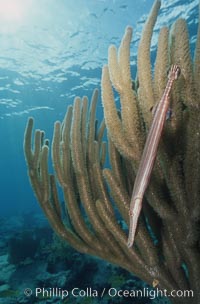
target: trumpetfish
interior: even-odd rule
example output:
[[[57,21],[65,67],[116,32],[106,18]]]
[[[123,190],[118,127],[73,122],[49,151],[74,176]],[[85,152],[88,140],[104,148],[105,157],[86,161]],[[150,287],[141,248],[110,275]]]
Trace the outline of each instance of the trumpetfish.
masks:
[[[139,166],[134,185],[130,205],[129,216],[130,220],[129,227],[129,232],[127,246],[130,247],[133,245],[139,216],[141,211],[143,197],[150,180],[151,173],[154,165],[160,140],[164,126],[169,105],[170,95],[173,83],[177,79],[180,74],[180,69],[177,64],[172,65],[168,74],[168,80],[164,92],[160,101],[158,102],[150,129],[148,133],[143,152],[141,160]]]

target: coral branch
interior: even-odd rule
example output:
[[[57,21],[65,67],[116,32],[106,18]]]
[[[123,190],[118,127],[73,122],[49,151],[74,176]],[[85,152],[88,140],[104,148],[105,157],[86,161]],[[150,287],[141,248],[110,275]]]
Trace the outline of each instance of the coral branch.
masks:
[[[109,47],[108,64],[103,67],[101,83],[101,93],[104,110],[104,119],[99,123],[96,118],[96,107],[98,100],[98,90],[95,89],[88,109],[89,101],[87,97],[76,97],[73,105],[69,106],[63,122],[55,122],[51,147],[42,130],[35,130],[33,138],[33,118],[29,118],[24,137],[24,150],[30,182],[37,199],[52,227],[59,237],[80,252],[96,256],[115,264],[133,273],[150,284],[167,290],[190,289],[195,293],[193,299],[172,297],[173,303],[200,303],[200,252],[199,248],[200,198],[200,148],[199,79],[200,64],[199,55],[200,34],[198,29],[195,58],[193,63],[190,53],[189,40],[186,22],[181,19],[176,21],[172,29],[164,28],[160,31],[156,60],[152,66],[150,60],[150,44],[161,1],[156,1],[144,27],[138,51],[138,60],[137,67],[139,86],[132,86],[130,62],[130,46],[133,28],[127,27],[119,49],[114,46]],[[127,249],[127,235],[129,223],[129,212],[131,195],[146,137],[152,118],[151,110],[161,97],[166,84],[168,65],[179,64],[182,73],[172,89],[171,99],[172,115],[165,123],[166,127],[161,139],[157,159],[144,200],[136,231],[134,245]],[[48,163],[50,149],[54,174],[49,173]],[[120,109],[117,109],[113,88],[120,97]],[[65,212],[59,197],[59,186],[63,192]],[[109,146],[103,141],[107,134]],[[108,158],[111,165],[106,166]]]

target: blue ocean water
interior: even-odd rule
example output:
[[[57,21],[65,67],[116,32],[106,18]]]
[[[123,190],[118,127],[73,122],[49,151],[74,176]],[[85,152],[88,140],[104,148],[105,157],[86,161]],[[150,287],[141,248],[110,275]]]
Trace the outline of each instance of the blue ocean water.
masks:
[[[134,28],[131,58],[134,70],[137,46],[143,23],[154,1],[120,0],[111,1],[101,0],[81,0],[77,1],[29,0],[10,0],[7,4],[0,0],[0,115],[1,147],[0,168],[2,173],[0,177],[1,193],[1,215],[10,215],[36,209],[37,205],[28,181],[22,146],[24,129],[28,116],[34,116],[36,123],[36,127],[46,130],[47,137],[51,138],[54,121],[63,119],[67,106],[72,103],[75,96],[92,96],[92,90],[96,87],[100,88],[101,68],[107,61],[107,47],[112,43],[118,46],[126,26],[130,24]],[[195,40],[197,29],[198,0],[163,0],[162,5],[155,29],[155,39],[159,29],[164,25],[170,24],[178,17],[186,18],[188,23],[192,48]],[[99,115],[102,115],[101,102],[98,103]],[[152,40],[152,50],[156,45],[156,39]],[[13,13],[9,13],[9,9],[17,10]],[[15,3],[13,9],[11,3]]]
[[[0,216],[3,221],[13,217],[32,212],[42,214],[29,183],[23,150],[23,139],[24,131],[28,117],[32,115],[35,119],[36,128],[44,129],[47,137],[51,139],[54,121],[63,119],[68,105],[72,103],[75,96],[82,96],[86,95],[90,98],[95,87],[100,88],[101,71],[102,67],[107,61],[107,51],[110,44],[119,45],[121,38],[127,25],[131,25],[134,29],[131,53],[132,71],[136,74],[136,63],[137,47],[143,25],[154,0],[57,0],[0,0],[0,133],[1,139],[0,162],[0,186],[1,190],[0,205]],[[191,43],[191,51],[193,55],[197,31],[198,7],[198,0],[162,0],[162,5],[155,28],[155,32],[152,41],[152,53],[156,48],[156,40],[159,30],[163,26],[172,24],[177,18],[182,17],[187,20]],[[102,118],[102,107],[99,99],[97,116]]]

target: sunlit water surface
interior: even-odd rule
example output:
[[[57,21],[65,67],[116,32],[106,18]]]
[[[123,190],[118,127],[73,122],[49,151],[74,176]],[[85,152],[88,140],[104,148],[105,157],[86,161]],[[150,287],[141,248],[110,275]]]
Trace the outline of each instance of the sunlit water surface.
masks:
[[[142,27],[154,0],[55,0],[0,0],[0,116],[1,146],[0,155],[1,215],[6,214],[10,215],[38,208],[28,181],[26,168],[23,153],[23,134],[27,118],[32,115],[35,119],[37,128],[45,129],[48,137],[51,138],[54,121],[63,119],[67,106],[72,103],[75,96],[92,95],[92,90],[96,87],[100,88],[101,68],[107,61],[107,49],[111,43],[118,46],[126,26],[131,25],[134,29],[131,51],[132,72],[135,73],[137,47]],[[152,40],[152,52],[156,49],[158,31],[162,26],[169,25],[180,16],[187,19],[191,41],[191,48],[193,53],[197,29],[198,7],[198,0],[163,0],[159,16],[155,28],[155,33]],[[98,116],[103,115],[100,101],[98,107]]]

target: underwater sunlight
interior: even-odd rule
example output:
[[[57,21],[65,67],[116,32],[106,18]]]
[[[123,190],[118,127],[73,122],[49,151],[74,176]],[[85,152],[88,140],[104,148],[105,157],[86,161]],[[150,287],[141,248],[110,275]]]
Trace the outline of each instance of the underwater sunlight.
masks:
[[[199,205],[200,197],[200,104],[200,49],[199,0],[0,0],[0,136],[1,140],[0,161],[0,304],[58,304],[62,303],[91,304],[195,304],[200,303],[200,209]]]
[[[5,34],[7,33],[11,33],[16,32],[19,27],[25,23],[25,19],[28,18],[28,14],[30,13],[30,9],[33,2],[32,0],[0,0],[0,32]]]

